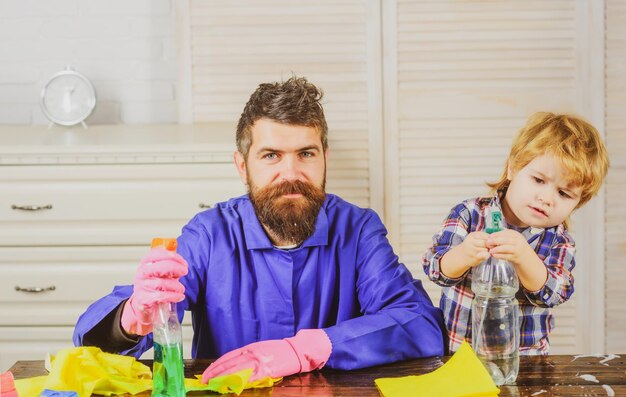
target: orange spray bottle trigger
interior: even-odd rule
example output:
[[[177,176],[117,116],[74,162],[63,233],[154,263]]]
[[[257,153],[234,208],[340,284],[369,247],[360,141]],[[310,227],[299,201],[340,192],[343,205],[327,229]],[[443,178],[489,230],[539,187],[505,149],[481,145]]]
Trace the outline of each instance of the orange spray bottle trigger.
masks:
[[[175,252],[177,248],[177,240],[174,238],[153,238],[153,239],[151,243],[151,248],[154,248],[161,247],[169,251]]]

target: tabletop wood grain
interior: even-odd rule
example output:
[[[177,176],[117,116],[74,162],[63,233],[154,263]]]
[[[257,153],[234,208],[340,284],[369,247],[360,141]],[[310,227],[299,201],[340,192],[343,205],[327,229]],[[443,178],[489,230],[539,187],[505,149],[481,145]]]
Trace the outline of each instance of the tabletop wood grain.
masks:
[[[553,355],[549,356],[524,356],[520,358],[520,372],[515,386],[502,386],[500,397],[544,397],[557,396],[561,397],[626,396],[626,355],[594,356]],[[449,357],[436,357],[408,361],[351,371],[341,371],[329,369],[287,377],[280,383],[271,388],[246,390],[240,396],[265,396],[278,397],[309,396],[322,397],[349,396],[358,397],[381,396],[373,381],[378,378],[425,374],[432,371],[442,365]],[[18,379],[46,374],[43,361],[19,361],[10,369]],[[185,377],[191,377],[202,372],[212,360],[185,360]],[[216,396],[211,392],[192,392],[187,396]],[[143,393],[138,396],[149,396],[151,393]],[[142,361],[150,366],[151,361]]]

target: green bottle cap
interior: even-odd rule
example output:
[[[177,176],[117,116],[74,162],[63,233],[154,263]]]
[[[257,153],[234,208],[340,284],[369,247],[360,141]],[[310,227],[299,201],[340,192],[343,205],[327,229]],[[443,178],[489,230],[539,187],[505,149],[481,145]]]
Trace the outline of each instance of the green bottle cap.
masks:
[[[486,233],[492,234],[490,233],[498,232],[504,230],[503,217],[501,212],[496,206],[492,206],[487,209],[487,214],[485,218],[486,227],[485,228]]]

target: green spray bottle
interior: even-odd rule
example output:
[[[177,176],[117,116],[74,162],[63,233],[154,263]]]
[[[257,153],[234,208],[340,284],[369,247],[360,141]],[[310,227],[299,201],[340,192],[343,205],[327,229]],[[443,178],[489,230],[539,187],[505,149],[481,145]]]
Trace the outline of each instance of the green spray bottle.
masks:
[[[153,382],[152,397],[185,397],[183,356],[182,349],[182,334],[181,327],[178,317],[175,303],[161,303],[155,313],[153,320],[153,336],[154,350],[153,373]],[[175,252],[177,247],[177,239],[154,238],[151,245],[153,249],[158,247]]]

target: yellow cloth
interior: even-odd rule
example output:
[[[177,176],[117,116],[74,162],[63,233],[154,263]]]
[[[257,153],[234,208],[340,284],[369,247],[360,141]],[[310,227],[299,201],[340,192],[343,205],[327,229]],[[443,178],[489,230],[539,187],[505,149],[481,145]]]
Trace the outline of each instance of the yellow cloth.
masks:
[[[195,379],[185,378],[185,388],[187,392],[199,390],[207,390],[217,392],[223,394],[230,393],[234,393],[238,395],[245,389],[270,387],[279,382],[282,381],[282,378],[274,378],[266,377],[253,382],[247,382],[252,373],[252,369],[246,369],[230,375],[226,375],[210,379],[208,384],[202,384],[202,375],[196,375]]]
[[[60,350],[56,356],[51,357],[46,367],[49,371],[48,375],[15,380],[15,386],[20,397],[38,397],[44,389],[60,391],[74,391],[81,397],[90,397],[93,393],[107,396],[127,393],[135,394],[152,389],[152,374],[150,368],[139,362],[133,357],[106,353],[95,347],[76,347]],[[220,393],[234,393],[239,394],[245,389],[249,388],[270,387],[283,379],[266,378],[253,382],[247,382],[253,370],[247,369],[234,374],[214,378],[210,380],[208,384],[201,384],[201,375],[196,375],[196,379],[185,379],[186,391],[199,390],[208,390]]]
[[[110,395],[127,393],[136,394],[152,388],[152,378],[150,368],[131,357],[102,352],[98,347],[76,347],[60,350],[56,356],[50,357],[49,374],[46,376],[17,380],[16,387],[20,397],[38,396],[43,389],[62,391],[74,391],[81,397],[87,397],[93,394]]]
[[[433,397],[487,397],[498,396],[499,391],[486,369],[480,361],[469,344],[465,341],[454,355],[443,365],[431,373],[417,376],[409,376],[397,378],[380,378],[374,381],[384,397],[426,396]]]

